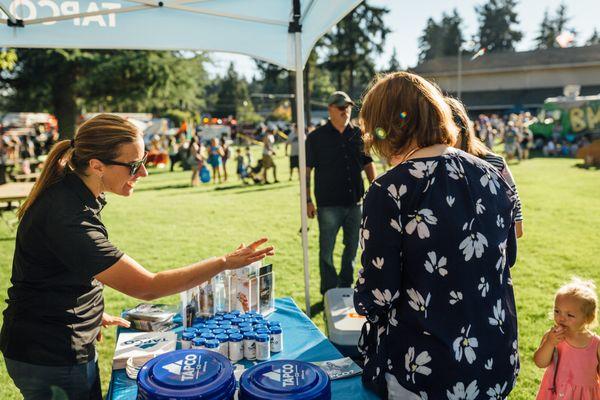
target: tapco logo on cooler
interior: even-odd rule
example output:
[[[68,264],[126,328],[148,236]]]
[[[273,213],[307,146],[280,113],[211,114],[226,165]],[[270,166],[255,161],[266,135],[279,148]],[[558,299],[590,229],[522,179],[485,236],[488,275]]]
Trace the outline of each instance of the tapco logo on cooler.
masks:
[[[295,366],[291,364],[285,364],[281,366],[281,369],[276,369],[263,375],[275,381],[281,383],[283,387],[292,386],[298,385],[298,378],[300,377],[300,373],[298,373]]]
[[[196,378],[195,372],[197,368],[198,357],[193,354],[188,354],[181,360],[166,365],[162,367],[168,371],[176,375],[179,375],[182,382],[187,380],[191,380]]]
[[[142,349],[146,349],[152,347],[161,342],[165,342],[168,340],[165,338],[158,338],[156,339],[141,339],[129,340],[122,343],[125,345],[133,345]]]
[[[89,26],[93,24],[100,27],[116,27],[116,13],[107,13],[103,10],[112,10],[122,8],[122,4],[117,2],[100,2],[40,0],[36,1],[30,0],[13,0],[10,4],[9,9],[10,13],[19,19],[28,20],[39,18],[48,18],[72,15],[83,13],[103,13],[100,15],[91,15],[72,19],[74,26]],[[53,25],[58,21],[48,21],[42,23],[45,25]],[[0,10],[0,16],[6,19],[7,15]]]

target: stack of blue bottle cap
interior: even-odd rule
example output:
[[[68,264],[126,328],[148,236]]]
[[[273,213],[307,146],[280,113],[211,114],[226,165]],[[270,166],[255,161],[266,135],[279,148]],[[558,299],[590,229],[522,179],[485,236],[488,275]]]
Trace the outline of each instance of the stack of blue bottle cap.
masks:
[[[250,368],[243,373],[240,379],[238,396],[239,400],[276,400],[280,399],[301,400],[331,400],[331,386],[329,377],[321,368],[309,363],[293,360],[278,360],[261,363]]]
[[[236,387],[233,367],[229,360],[216,352],[204,350],[178,350],[157,357],[145,364],[140,371],[137,378],[138,390],[137,400],[195,400],[202,399],[225,400],[233,400]]]

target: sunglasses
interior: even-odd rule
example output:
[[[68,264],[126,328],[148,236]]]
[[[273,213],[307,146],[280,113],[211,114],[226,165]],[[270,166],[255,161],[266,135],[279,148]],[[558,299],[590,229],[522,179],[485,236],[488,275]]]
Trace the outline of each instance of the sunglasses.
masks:
[[[143,158],[140,160],[128,163],[111,160],[104,160],[100,159],[100,161],[107,165],[115,165],[127,167],[130,169],[130,176],[133,176],[139,171],[140,167],[146,163],[148,155],[148,152],[145,152]]]

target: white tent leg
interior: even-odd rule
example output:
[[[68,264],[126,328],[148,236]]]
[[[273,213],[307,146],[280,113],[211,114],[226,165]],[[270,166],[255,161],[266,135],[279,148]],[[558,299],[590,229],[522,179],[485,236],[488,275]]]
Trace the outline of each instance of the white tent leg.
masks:
[[[301,227],[303,254],[305,289],[306,314],[310,317],[311,315],[309,263],[308,248],[307,199],[306,180],[307,182],[306,171],[305,131],[304,94],[301,37],[301,32],[295,32],[295,67],[296,97],[295,95],[297,114],[297,128],[299,148],[299,166],[300,188]]]

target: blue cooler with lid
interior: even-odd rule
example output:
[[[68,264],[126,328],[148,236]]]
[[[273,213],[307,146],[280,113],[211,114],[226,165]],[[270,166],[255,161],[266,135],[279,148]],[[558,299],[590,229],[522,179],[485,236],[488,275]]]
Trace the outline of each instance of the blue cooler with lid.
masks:
[[[275,361],[263,362],[248,369],[243,373],[240,379],[240,387],[238,395],[239,400],[276,400],[280,399],[301,400],[331,400],[331,386],[329,377],[322,369],[310,363],[294,360],[277,360]]]
[[[216,352],[203,350],[179,350],[161,355],[147,362],[140,371],[137,378],[138,390],[137,400],[233,400],[236,388],[236,383],[231,362],[226,358]]]

